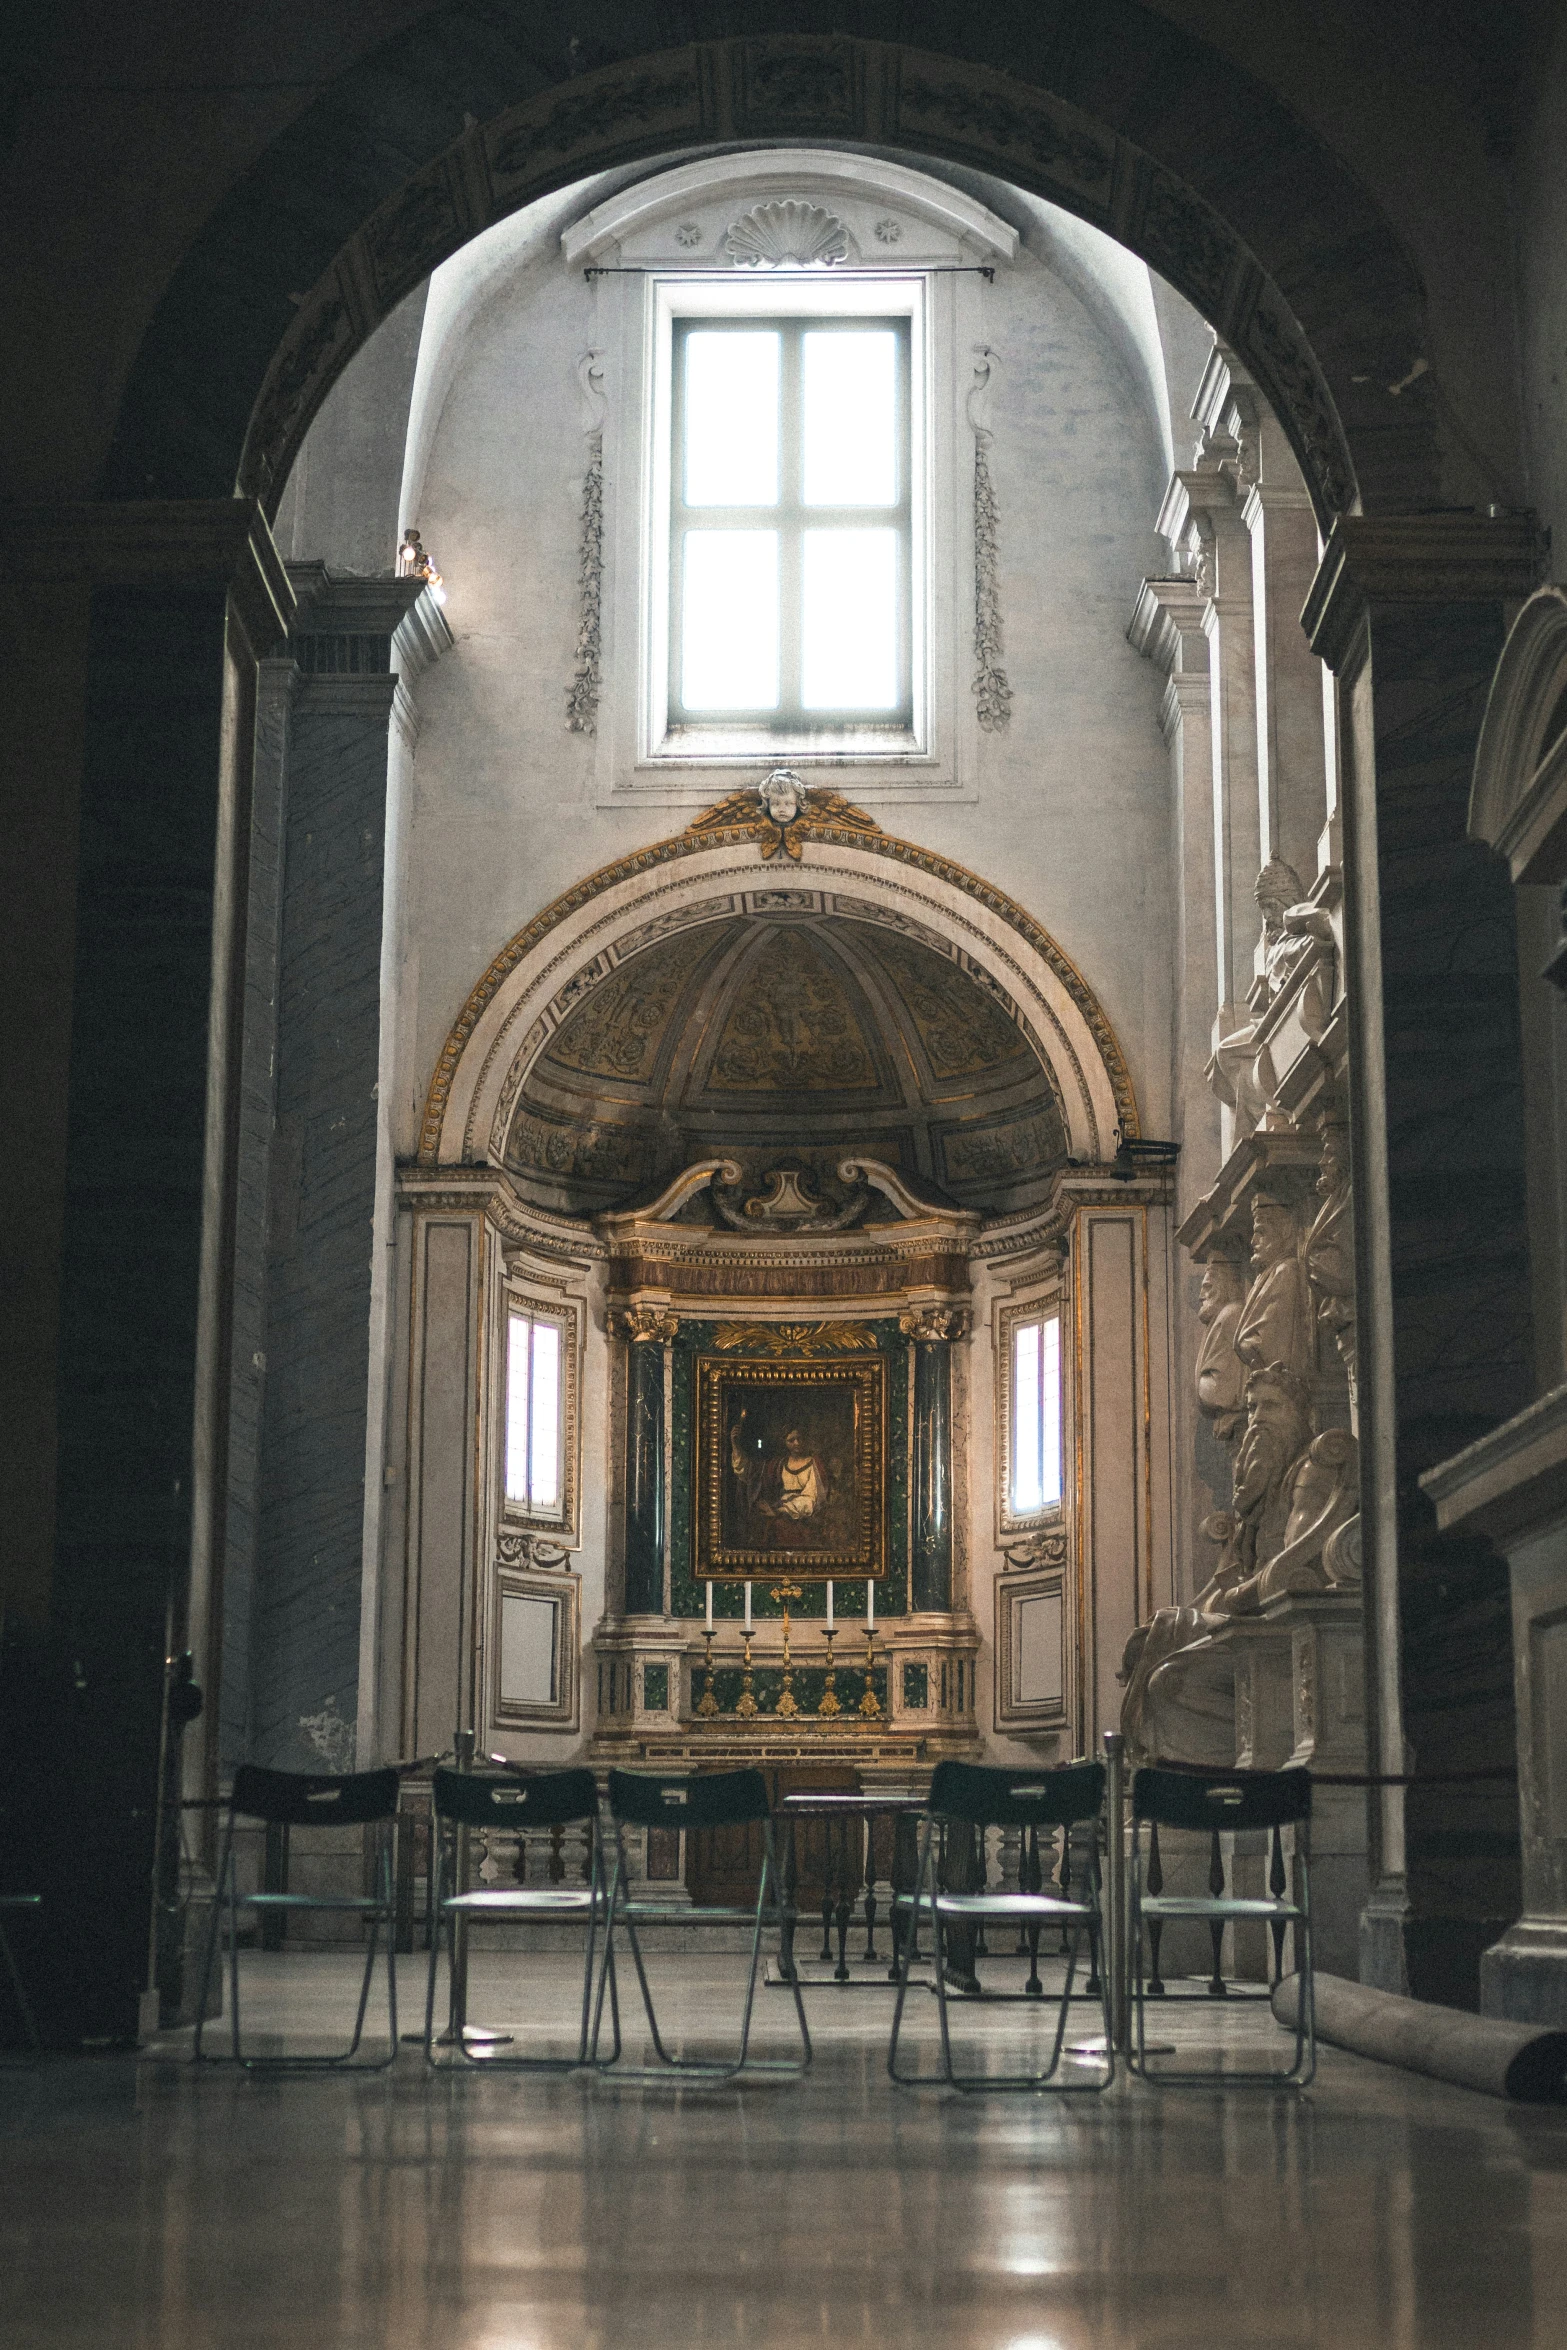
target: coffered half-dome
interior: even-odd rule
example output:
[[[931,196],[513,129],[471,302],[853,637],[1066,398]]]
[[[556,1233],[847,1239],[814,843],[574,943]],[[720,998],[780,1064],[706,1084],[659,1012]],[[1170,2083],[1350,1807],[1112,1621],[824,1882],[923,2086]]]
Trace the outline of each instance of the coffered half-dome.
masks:
[[[964,1206],[990,1212],[1034,1205],[1067,1155],[1066,1127],[1050,1072],[994,987],[939,942],[893,926],[817,913],[739,914],[682,929],[622,963],[562,1022],[526,1075],[511,1124],[505,1157],[521,1189],[541,1206],[584,1212],[628,1204],[694,1160],[722,1151],[757,1179],[786,1156],[804,1162],[831,1190],[833,1165],[847,1151],[864,1151]]]

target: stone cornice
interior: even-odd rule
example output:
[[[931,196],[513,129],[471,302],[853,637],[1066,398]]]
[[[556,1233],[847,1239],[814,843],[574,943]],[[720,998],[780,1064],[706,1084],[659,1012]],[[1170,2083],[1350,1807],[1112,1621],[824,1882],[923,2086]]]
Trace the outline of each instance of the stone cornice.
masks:
[[[552,1261],[585,1267],[608,1260],[608,1250],[587,1222],[536,1208],[520,1198],[505,1171],[491,1166],[469,1165],[434,1166],[406,1160],[399,1163],[395,1182],[399,1208],[428,1213],[484,1214],[507,1241]]]
[[[1538,581],[1543,556],[1540,536],[1533,512],[1493,516],[1469,511],[1398,515],[1339,515],[1334,524],[1301,616],[1312,649],[1336,672],[1346,666],[1367,613],[1376,606],[1507,602],[1529,596]]]
[[[230,499],[35,503],[8,506],[0,523],[0,558],[11,576],[41,583],[79,582],[94,587],[191,587],[225,591],[231,596],[255,657],[268,654],[287,633],[295,611],[295,595],[259,501],[243,497]]]
[[[1200,1199],[1177,1228],[1175,1237],[1199,1263],[1214,1257],[1242,1257],[1249,1253],[1251,1206],[1257,1192],[1285,1188],[1304,1200],[1315,1181],[1321,1164],[1320,1148],[1313,1137],[1301,1133],[1258,1130],[1238,1143],[1229,1154],[1212,1189]]]
[[[1502,1542],[1544,1527],[1567,1515],[1567,1387],[1558,1387],[1469,1447],[1421,1475],[1419,1483],[1435,1505],[1438,1525],[1443,1531],[1463,1526]]]
[[[1155,526],[1159,534],[1174,543],[1179,541],[1194,515],[1210,516],[1228,512],[1233,516],[1235,493],[1232,481],[1216,466],[1176,469],[1171,475]]]
[[[1207,681],[1208,645],[1203,623],[1208,594],[1198,581],[1183,577],[1148,577],[1141,582],[1126,635],[1133,647],[1169,675],[1179,666],[1183,676],[1199,672]]]
[[[1302,511],[1314,514],[1313,500],[1303,483],[1295,485],[1274,485],[1259,481],[1247,488],[1242,507],[1242,518],[1249,529],[1255,529],[1258,520],[1269,512],[1286,511]]]

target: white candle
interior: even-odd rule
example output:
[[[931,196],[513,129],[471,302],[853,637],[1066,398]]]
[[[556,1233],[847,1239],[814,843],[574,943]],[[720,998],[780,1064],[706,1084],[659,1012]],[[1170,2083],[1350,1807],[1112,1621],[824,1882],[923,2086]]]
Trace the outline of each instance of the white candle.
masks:
[[[834,1629],[834,1581],[829,1578],[826,1584],[826,1625],[829,1630]]]
[[[745,1603],[744,1630],[749,1634],[752,1630],[752,1582],[747,1580],[744,1587]]]
[[[868,1632],[874,1629],[875,1615],[874,1580],[867,1580],[867,1591],[866,1628]]]
[[[713,1605],[713,1583],[710,1578],[706,1582],[706,1632],[711,1633],[714,1628]]]

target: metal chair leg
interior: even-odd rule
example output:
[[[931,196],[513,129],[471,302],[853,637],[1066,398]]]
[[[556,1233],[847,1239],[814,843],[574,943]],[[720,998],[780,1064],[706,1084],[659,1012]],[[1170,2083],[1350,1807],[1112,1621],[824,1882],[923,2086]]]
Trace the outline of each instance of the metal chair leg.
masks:
[[[41,2050],[42,2043],[34,2013],[29,2000],[18,1965],[4,1927],[0,1924],[0,1956],[3,1960],[19,2015],[26,2045],[34,2051]]]

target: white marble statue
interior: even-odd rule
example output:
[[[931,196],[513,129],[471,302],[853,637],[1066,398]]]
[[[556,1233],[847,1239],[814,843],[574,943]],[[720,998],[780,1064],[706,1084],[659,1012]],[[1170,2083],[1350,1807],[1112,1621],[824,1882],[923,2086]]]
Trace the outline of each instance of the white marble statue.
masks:
[[[1234,1443],[1244,1423],[1246,1370],[1234,1347],[1244,1302],[1245,1284],[1241,1268],[1228,1260],[1214,1259],[1203,1266],[1198,1318],[1204,1329],[1196,1360],[1196,1384],[1200,1410],[1212,1421],[1215,1434],[1223,1443]]]

